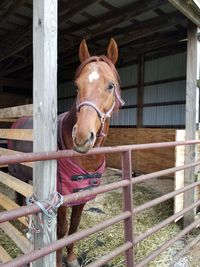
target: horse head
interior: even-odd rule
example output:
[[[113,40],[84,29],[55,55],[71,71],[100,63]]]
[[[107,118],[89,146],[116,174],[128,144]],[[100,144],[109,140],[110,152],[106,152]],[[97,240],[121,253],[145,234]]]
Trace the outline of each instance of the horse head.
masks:
[[[75,84],[77,88],[76,111],[77,109],[77,121],[72,130],[73,145],[75,150],[82,153],[86,153],[91,148],[95,146],[98,137],[104,137],[107,132],[109,119],[114,110],[118,109],[120,105],[123,105],[123,101],[120,96],[119,77],[115,67],[118,56],[118,50],[116,42],[111,38],[107,51],[107,56],[90,56],[85,39],[82,41],[79,48],[79,56],[81,63],[76,73],[75,80]]]

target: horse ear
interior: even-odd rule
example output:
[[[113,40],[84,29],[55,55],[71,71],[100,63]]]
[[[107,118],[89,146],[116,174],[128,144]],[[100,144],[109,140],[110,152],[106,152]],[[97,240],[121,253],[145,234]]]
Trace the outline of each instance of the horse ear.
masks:
[[[87,45],[85,39],[83,39],[80,44],[79,49],[79,58],[81,63],[86,60],[86,59],[90,57],[90,56]]]
[[[117,61],[118,57],[118,49],[117,44],[113,38],[111,38],[110,41],[107,52],[107,56],[113,63],[114,65]]]

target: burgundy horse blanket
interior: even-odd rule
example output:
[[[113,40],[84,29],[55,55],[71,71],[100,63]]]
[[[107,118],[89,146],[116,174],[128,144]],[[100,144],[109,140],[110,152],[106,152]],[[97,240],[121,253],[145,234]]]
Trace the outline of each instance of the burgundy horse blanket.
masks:
[[[102,175],[105,169],[105,157],[102,163],[94,173],[87,172],[86,170],[79,167],[73,160],[73,158],[63,158],[58,160],[57,177],[57,191],[63,195],[67,195],[73,193],[79,192],[84,190],[93,188],[99,185],[100,185]],[[63,150],[67,149],[64,144],[62,134],[62,122],[64,118],[64,117],[68,114],[64,113],[59,115],[58,122],[58,149]],[[75,202],[67,204],[69,206],[85,203],[90,200],[95,198],[95,195],[92,195],[83,199],[80,201]]]

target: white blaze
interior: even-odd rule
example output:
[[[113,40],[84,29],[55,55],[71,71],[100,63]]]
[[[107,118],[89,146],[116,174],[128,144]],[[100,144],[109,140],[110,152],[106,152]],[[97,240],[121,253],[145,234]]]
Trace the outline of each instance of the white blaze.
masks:
[[[88,78],[90,83],[91,83],[95,80],[99,79],[99,74],[95,71],[93,71],[89,76]]]

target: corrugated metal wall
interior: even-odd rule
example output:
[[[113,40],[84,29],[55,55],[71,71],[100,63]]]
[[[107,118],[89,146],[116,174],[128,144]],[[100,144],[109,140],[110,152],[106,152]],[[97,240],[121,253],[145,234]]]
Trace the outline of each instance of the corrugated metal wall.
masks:
[[[149,105],[143,109],[143,125],[155,126],[180,125],[185,125],[185,104],[181,103],[185,101],[186,97],[186,84],[185,80],[178,80],[179,77],[184,77],[186,74],[186,53],[179,53],[181,54],[172,55],[146,62],[145,64],[144,79],[144,83],[157,82],[157,84],[150,85],[144,87],[144,104]],[[174,79],[178,79],[176,81],[166,82],[168,80]],[[157,103],[157,106],[151,106],[150,104],[154,104]],[[179,104],[173,103],[179,101]]]
[[[185,81],[183,78],[186,74],[186,53],[178,53],[180,54],[171,55],[151,60],[145,62],[144,71],[144,97],[143,120],[143,126],[166,126],[185,125],[185,94],[186,86]],[[124,108],[120,110],[117,114],[114,114],[111,120],[111,125],[116,126],[135,126],[137,122],[137,98],[138,68],[137,64],[128,66],[118,69],[121,81],[122,96],[126,103]],[[68,82],[59,85],[58,92],[58,107],[59,113],[69,110],[74,100],[74,95],[76,94],[73,82]]]

